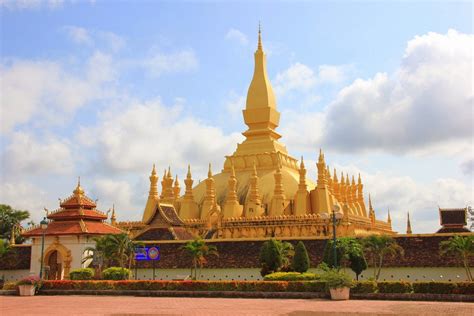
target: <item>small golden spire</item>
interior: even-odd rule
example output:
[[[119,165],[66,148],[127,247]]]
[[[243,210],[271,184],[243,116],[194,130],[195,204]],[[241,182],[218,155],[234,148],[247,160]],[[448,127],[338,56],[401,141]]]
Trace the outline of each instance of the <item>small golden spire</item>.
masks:
[[[192,176],[191,173],[190,164],[188,164],[187,177],[189,180]]]
[[[333,180],[334,182],[338,182],[337,174],[336,169],[337,168],[334,168],[333,173]]]
[[[358,175],[358,184],[362,184],[360,173]]]
[[[300,169],[301,169],[305,168],[303,156],[301,156]]]
[[[155,175],[156,175],[156,172],[155,163],[153,164],[152,173],[150,174]]]
[[[388,207],[387,219],[387,221],[390,225],[391,223],[390,209]]]
[[[84,195],[84,191],[81,186],[80,181],[80,177],[79,175],[78,180],[77,187],[76,187],[74,191],[73,190],[74,195],[79,196]]]
[[[341,172],[341,182],[340,182],[343,186],[345,184],[345,180],[343,172]]]
[[[208,178],[211,178],[212,177],[211,164],[212,163],[209,163],[208,176]]]
[[[111,217],[111,223],[113,226],[116,222],[115,206],[113,203],[113,205]]]
[[[411,226],[410,215],[408,211],[407,213],[407,227],[406,234],[412,234],[412,230]]]
[[[257,50],[261,50],[259,51],[263,50],[262,46],[261,33],[261,25],[259,21],[258,37],[258,46]]]
[[[320,147],[319,157],[318,159],[319,163],[323,163],[324,161],[324,154],[321,148]]]
[[[174,186],[178,186],[179,187],[178,175],[176,173],[175,177]]]
[[[355,179],[353,174],[352,177],[352,181],[351,183],[354,187],[355,185]]]
[[[350,186],[348,185],[350,185],[349,176],[348,178],[348,173],[346,173],[346,185]]]
[[[172,179],[171,170],[170,171],[170,167],[169,165],[168,170],[167,177],[171,179]]]
[[[369,210],[372,211],[373,211],[372,203],[371,198],[370,192],[369,194]]]

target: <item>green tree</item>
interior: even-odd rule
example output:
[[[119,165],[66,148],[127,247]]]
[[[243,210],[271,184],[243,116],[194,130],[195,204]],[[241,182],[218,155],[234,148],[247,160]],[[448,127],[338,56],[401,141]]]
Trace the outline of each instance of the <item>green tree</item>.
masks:
[[[474,235],[464,236],[456,235],[451,238],[440,243],[440,255],[452,255],[456,257],[461,260],[466,272],[469,281],[473,281],[473,277],[470,270],[470,258],[474,256]]]
[[[305,246],[303,242],[299,241],[296,246],[295,249],[295,253],[292,262],[292,267],[294,271],[302,273],[306,272],[309,269],[310,263],[309,257]]]
[[[10,240],[12,231],[15,230],[15,243],[19,244],[24,242],[24,238],[20,234],[21,222],[29,218],[30,215],[28,211],[20,210],[13,209],[10,205],[0,204],[0,239]]]
[[[279,241],[279,240],[272,239],[265,242],[262,246],[260,253],[260,260],[262,268],[261,271],[262,276],[274,272],[282,270],[287,271],[291,269],[291,259],[294,255],[294,249],[291,243]]]
[[[186,243],[182,248],[186,252],[191,256],[193,265],[191,269],[191,275],[192,279],[196,280],[198,276],[198,268],[199,270],[199,275],[202,268],[207,261],[206,257],[210,255],[218,256],[217,248],[212,245],[207,245],[205,241],[201,238],[197,238],[193,240]],[[194,276],[192,275],[194,271]]]
[[[388,256],[394,256],[399,255],[403,256],[404,252],[403,248],[399,246],[393,238],[387,235],[371,235],[363,239],[362,243],[365,251],[371,259],[374,270],[374,276],[375,280],[379,279],[384,260]]]
[[[364,255],[362,243],[358,239],[351,237],[343,237],[336,240],[337,264],[337,268],[344,268],[349,267],[356,275],[357,280],[359,276],[367,267],[367,263]],[[334,268],[334,260],[333,241],[328,239],[323,255],[323,262],[329,267]]]
[[[364,255],[363,252],[360,254],[351,254],[349,255],[350,267],[352,271],[356,274],[356,278],[357,282],[359,280],[359,276],[363,271],[367,269],[368,265]]]
[[[88,261],[94,259],[94,257],[101,258],[102,262],[101,265],[99,262],[99,271],[101,271],[103,267],[109,267],[111,262],[113,259],[113,252],[114,254],[113,246],[111,238],[112,235],[105,235],[101,236],[92,238],[95,242],[95,247],[86,247],[84,250],[84,256],[82,260],[82,264]]]
[[[1,258],[7,254],[10,250],[11,249],[10,246],[6,240],[2,239],[0,239],[0,258]]]

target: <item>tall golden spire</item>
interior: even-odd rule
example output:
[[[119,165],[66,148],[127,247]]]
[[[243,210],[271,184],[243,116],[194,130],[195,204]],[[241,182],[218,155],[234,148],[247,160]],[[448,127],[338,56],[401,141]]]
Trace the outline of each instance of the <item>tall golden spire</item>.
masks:
[[[412,234],[412,230],[411,226],[410,215],[408,211],[407,213],[407,225],[406,234]]]
[[[388,222],[391,226],[391,221],[392,223],[390,213],[390,209],[388,209],[387,216],[387,224]]]
[[[158,178],[155,167],[155,164],[153,164],[153,166],[151,174],[149,178],[150,182],[150,185],[149,196],[156,198],[158,198],[158,187],[157,182],[158,184]]]
[[[208,177],[205,181],[206,185],[206,192],[204,198],[204,200],[201,211],[201,219],[206,219],[210,212],[214,207],[216,203],[215,194],[215,181],[214,181],[211,169],[211,164],[209,163]]]
[[[275,144],[272,142],[282,137],[275,130],[279,124],[280,114],[276,109],[276,100],[266,69],[266,57],[262,46],[261,31],[259,26],[257,49],[254,54],[255,63],[253,77],[247,93],[246,107],[243,113],[245,123],[248,127],[247,131],[242,134],[247,137],[246,141],[258,141],[260,145],[255,149],[261,151],[262,149],[268,151],[285,150],[281,144]],[[244,145],[245,150],[250,150],[254,146],[245,147]],[[262,143],[263,138],[267,139],[267,143]]]
[[[300,164],[299,175],[299,180],[298,189],[295,195],[295,200],[294,214],[298,216],[299,215],[305,215],[308,210],[308,200],[309,194],[307,190],[306,175],[306,169],[304,163],[303,157],[302,155]],[[280,170],[278,168],[277,172],[281,174]],[[276,180],[276,173],[275,178]],[[281,178],[280,181],[281,183]]]
[[[261,38],[261,25],[259,21],[258,37],[258,43],[257,50],[259,51],[263,51],[262,43]]]

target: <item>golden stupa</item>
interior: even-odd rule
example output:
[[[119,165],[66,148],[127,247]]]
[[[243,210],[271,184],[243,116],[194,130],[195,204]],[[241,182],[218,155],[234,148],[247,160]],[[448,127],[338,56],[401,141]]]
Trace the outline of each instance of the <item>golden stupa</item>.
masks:
[[[340,210],[340,221],[337,229],[340,235],[351,236],[386,233],[393,234],[390,217],[386,222],[376,219],[370,198],[368,209],[365,203],[361,178],[342,174],[338,177],[335,169],[332,174],[325,162],[324,153],[320,150],[317,166],[318,174],[316,183],[306,178],[306,170],[302,157],[300,161],[289,155],[285,145],[278,141],[282,136],[276,132],[280,118],[276,105],[276,99],[266,69],[266,57],[262,47],[261,34],[259,29],[253,77],[247,94],[246,107],[243,111],[244,122],[249,127],[243,134],[246,139],[238,145],[234,153],[226,157],[222,171],[214,175],[210,165],[207,179],[194,187],[190,166],[185,179],[185,193],[181,196],[178,178],[173,180],[170,169],[163,174],[161,195],[158,195],[158,178],[154,165],[150,180],[150,191],[141,222],[117,224],[130,230],[135,237],[159,228],[169,229],[174,239],[181,239],[174,231],[184,230],[189,234],[221,239],[263,238],[267,237],[290,238],[325,236],[330,235],[332,222],[330,214],[335,207]]]

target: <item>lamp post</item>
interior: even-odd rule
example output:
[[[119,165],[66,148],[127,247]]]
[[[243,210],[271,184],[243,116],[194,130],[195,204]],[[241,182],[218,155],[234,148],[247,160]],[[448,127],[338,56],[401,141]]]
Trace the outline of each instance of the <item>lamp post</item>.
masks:
[[[41,256],[40,272],[39,276],[41,280],[42,279],[43,271],[43,263],[44,257],[43,259],[44,253],[44,249],[45,233],[48,226],[48,223],[45,216],[41,222],[40,221],[40,226],[42,230],[42,237]]]
[[[336,232],[336,228],[337,220],[341,219],[342,218],[342,214],[339,212],[340,208],[338,205],[333,205],[332,212],[333,233],[333,243],[334,263],[334,267],[335,269],[338,265],[337,264],[337,254],[336,239],[337,241]]]

